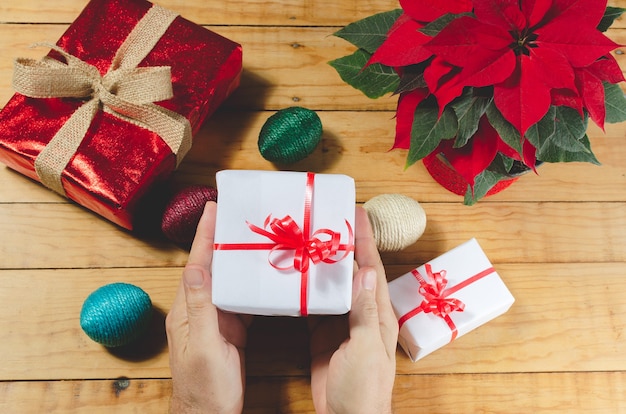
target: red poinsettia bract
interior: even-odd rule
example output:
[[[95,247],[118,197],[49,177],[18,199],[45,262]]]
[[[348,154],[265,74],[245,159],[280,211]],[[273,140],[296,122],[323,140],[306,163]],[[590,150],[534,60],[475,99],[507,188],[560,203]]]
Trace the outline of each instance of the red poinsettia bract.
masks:
[[[442,2],[437,0],[400,0],[403,13],[390,30],[387,39],[375,52],[368,63],[380,63],[393,67],[401,74],[404,67],[421,64],[425,87],[401,91],[396,114],[396,137],[393,148],[410,149],[411,133],[415,110],[429,95],[434,95],[441,115],[445,107],[461,95],[466,87],[492,87],[494,103],[503,116],[520,133],[522,154],[518,153],[503,142],[485,117],[480,120],[478,131],[464,147],[456,148],[453,140],[443,140],[436,151],[442,152],[460,174],[472,185],[475,176],[487,168],[498,152],[521,161],[534,169],[536,149],[523,137],[528,129],[542,119],[552,105],[565,105],[574,108],[583,116],[585,109],[592,120],[603,129],[605,118],[605,100],[603,82],[617,83],[624,80],[621,70],[609,52],[619,46],[597,29],[606,8],[606,0],[460,0]],[[428,24],[446,15],[456,15],[442,30],[431,38],[432,30],[424,30]]]
[[[443,1],[439,0],[400,0],[400,5],[405,13],[417,21],[424,22],[431,22],[447,14],[458,14],[472,11],[472,0],[447,0]]]
[[[461,68],[454,81],[463,86],[494,86],[494,102],[502,114],[522,135],[545,115],[552,103],[551,89],[568,90],[581,97],[583,104],[590,103],[595,110],[598,99],[587,95],[595,93],[589,88],[591,80],[585,79],[588,72],[579,69],[586,68],[618,46],[597,29],[607,3],[596,0],[473,0],[474,17],[462,16],[452,21],[424,47],[450,64]],[[597,119],[601,125],[604,119]]]
[[[521,160],[519,154],[502,140],[496,131],[491,125],[485,116],[480,118],[478,130],[465,146],[458,148],[453,147],[454,140],[442,140],[437,151],[443,153],[447,160],[471,186],[473,186],[475,177],[489,166],[499,152],[519,161]]]

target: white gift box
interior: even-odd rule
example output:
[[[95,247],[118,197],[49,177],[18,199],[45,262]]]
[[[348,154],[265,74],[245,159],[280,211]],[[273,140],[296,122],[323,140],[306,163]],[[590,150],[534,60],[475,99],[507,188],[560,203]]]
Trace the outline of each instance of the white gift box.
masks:
[[[514,302],[514,298],[509,291],[476,240],[472,239],[389,283],[389,290],[392,304],[400,325],[399,343],[413,361],[420,359],[470,331],[506,312]]]
[[[216,173],[218,200],[212,271],[212,289],[213,303],[222,310],[248,314],[298,316],[309,314],[345,314],[351,308],[354,242],[355,188],[353,179],[345,175],[243,170],[225,170]]]

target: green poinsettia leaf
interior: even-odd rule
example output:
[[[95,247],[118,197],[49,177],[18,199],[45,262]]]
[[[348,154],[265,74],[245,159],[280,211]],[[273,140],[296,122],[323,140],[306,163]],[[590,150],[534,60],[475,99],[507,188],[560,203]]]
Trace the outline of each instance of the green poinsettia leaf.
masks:
[[[472,188],[469,185],[464,197],[464,205],[472,205],[474,204],[487,194],[487,192],[502,179],[507,177],[503,174],[489,170],[485,170],[476,176],[472,193]]]
[[[358,49],[353,54],[328,62],[338,73],[343,81],[364,93],[368,97],[373,99],[378,98],[388,93],[395,91],[399,83],[399,77],[395,71],[391,68],[377,63],[364,68],[371,55],[362,49]]]
[[[560,106],[555,108],[554,134],[549,139],[549,144],[554,145],[568,152],[583,152],[588,153],[591,151],[580,140],[586,134],[588,123],[588,114],[581,118],[579,113],[575,109],[565,106]],[[535,147],[541,152],[540,147],[536,146]],[[547,143],[543,143],[545,146]]]
[[[598,165],[602,165],[593,154],[588,136],[586,134],[578,140],[585,147],[585,151],[580,151],[576,152],[572,151],[568,151],[549,142],[539,151],[537,153],[537,159],[547,162],[555,163],[560,162],[589,162]]]
[[[536,149],[537,159],[548,162],[558,162],[581,161],[597,163],[597,160],[591,151],[588,139],[585,134],[587,129],[588,116],[581,118],[579,113],[572,108],[564,106],[550,107],[549,112],[536,124],[529,128],[526,137]]]
[[[423,88],[427,87],[424,77],[423,73],[409,74],[404,73],[400,79],[399,86],[394,92],[394,94],[400,94],[404,92],[408,92],[419,88]]]
[[[557,112],[557,107],[551,106],[548,111],[548,112],[540,121],[528,128],[525,137],[537,150],[540,150],[545,143],[552,139],[555,134],[556,125],[555,127]],[[576,112],[576,116],[580,119],[580,118]]]
[[[617,18],[619,18],[626,10],[626,9],[617,7],[608,6],[605,11],[604,15],[597,27],[597,29],[603,32],[609,29],[609,28]]]
[[[407,158],[407,167],[428,155],[437,148],[442,139],[452,139],[457,134],[458,124],[456,116],[452,109],[446,108],[439,118],[438,113],[438,108],[432,104],[431,100],[427,100],[418,106],[415,112],[411,133],[411,141],[409,151]]]
[[[510,123],[506,120],[498,109],[492,100],[485,112],[490,123],[500,136],[501,139],[508,145],[522,155],[522,140],[519,131]]]
[[[508,157],[501,154],[498,154],[503,158],[503,162],[505,166],[507,172],[509,172],[511,169],[515,161],[513,158]]]
[[[423,27],[424,28],[418,30],[428,36],[433,37],[437,35],[442,30],[452,21],[459,17],[463,16],[472,15],[469,13],[463,13],[459,14],[447,13]]]
[[[626,99],[622,90],[618,84],[612,84],[607,82],[603,82],[604,87],[606,114],[605,121],[611,123],[617,123],[626,121]]]
[[[425,65],[421,64],[416,65],[412,65],[403,67],[402,74],[398,88],[395,90],[394,94],[400,94],[404,92],[408,92],[419,88],[423,88],[427,87],[427,85],[424,77],[424,73]]]
[[[458,131],[455,142],[454,147],[459,148],[465,146],[469,140],[476,132],[478,128],[480,118],[484,115],[492,99],[480,96],[475,96],[473,92],[473,88],[468,88],[461,97],[457,98],[451,105],[457,117],[458,123]]]
[[[492,162],[487,169],[487,170],[505,175],[509,172],[513,164],[514,160],[511,158],[502,154],[503,153],[498,153]]]
[[[335,36],[345,39],[359,48],[363,49],[372,55],[386,39],[389,30],[393,24],[402,13],[402,9],[396,9],[394,10],[380,13],[373,15],[352,23],[334,33]]]

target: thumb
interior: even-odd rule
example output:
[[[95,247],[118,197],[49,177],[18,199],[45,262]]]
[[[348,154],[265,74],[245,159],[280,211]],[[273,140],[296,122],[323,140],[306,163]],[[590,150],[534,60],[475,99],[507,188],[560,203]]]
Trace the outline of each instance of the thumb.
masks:
[[[211,286],[211,277],[203,268],[187,265],[183,271],[183,277],[189,334],[189,338],[190,342],[198,340],[202,343],[210,340],[218,330],[217,326],[217,312],[215,307],[212,303]]]
[[[376,300],[376,296],[377,274],[375,269],[371,267],[363,267],[356,273],[353,284],[353,292],[352,307],[349,318],[350,324],[350,333],[351,337],[362,335],[371,335],[373,331],[380,333],[379,328],[379,321],[378,308]]]

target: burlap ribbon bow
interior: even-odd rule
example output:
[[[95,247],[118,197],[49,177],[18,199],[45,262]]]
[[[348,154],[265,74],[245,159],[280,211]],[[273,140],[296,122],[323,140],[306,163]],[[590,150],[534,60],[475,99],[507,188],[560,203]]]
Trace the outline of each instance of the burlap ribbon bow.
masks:
[[[60,176],[80,145],[96,113],[102,110],[128,122],[154,132],[160,136],[176,156],[178,166],[191,146],[191,127],[189,121],[181,115],[153,103],[173,98],[170,66],[148,67],[136,67],[153,48],[177,15],[169,10],[153,5],[130,33],[118,50],[107,73],[103,77],[97,68],[68,53],[56,45],[38,44],[52,48],[66,58],[66,63],[46,56],[39,61],[20,58],[16,60],[13,84],[17,92],[32,98],[69,98],[86,99],[85,103],[79,107],[59,130],[35,160],[35,170],[43,184],[61,195],[65,195]]]

